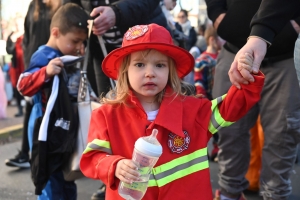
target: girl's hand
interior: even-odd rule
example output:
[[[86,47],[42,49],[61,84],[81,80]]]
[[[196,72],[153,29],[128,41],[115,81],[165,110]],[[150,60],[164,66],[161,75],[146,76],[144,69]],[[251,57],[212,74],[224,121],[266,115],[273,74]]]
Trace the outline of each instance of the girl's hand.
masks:
[[[138,181],[139,179],[140,174],[139,174],[137,166],[136,166],[132,160],[128,159],[123,159],[118,162],[116,167],[115,176],[120,179],[120,181],[130,184],[135,181]]]
[[[46,67],[46,79],[48,79],[60,73],[63,66],[63,63],[60,58],[55,58],[51,60]]]
[[[241,74],[243,74],[243,70],[245,70],[251,73],[253,72],[252,66],[253,66],[254,57],[250,54],[248,53],[246,53],[240,57],[238,61],[238,70],[239,70]]]

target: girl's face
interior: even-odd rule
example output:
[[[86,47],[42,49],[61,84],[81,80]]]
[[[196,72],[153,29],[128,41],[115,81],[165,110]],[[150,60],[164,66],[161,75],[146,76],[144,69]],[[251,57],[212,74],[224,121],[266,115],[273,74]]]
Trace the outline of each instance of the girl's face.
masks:
[[[141,102],[141,103],[146,102],[152,102],[155,100],[155,96],[159,93],[166,87],[168,80],[169,73],[168,58],[167,56],[155,50],[149,50],[151,51],[136,52],[132,53],[130,57],[130,61],[128,69],[128,77],[130,85],[133,91],[138,98]]]

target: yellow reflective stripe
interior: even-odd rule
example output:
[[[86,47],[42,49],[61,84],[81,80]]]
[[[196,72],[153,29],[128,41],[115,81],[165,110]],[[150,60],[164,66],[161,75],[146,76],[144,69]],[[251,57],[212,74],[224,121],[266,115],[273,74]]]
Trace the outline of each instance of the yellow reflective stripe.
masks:
[[[151,177],[148,184],[149,187],[157,186],[160,187],[166,185],[166,184],[183,177],[198,171],[208,168],[207,149],[208,148],[204,148],[199,150],[198,150],[190,154],[173,160],[160,166],[154,168],[152,171]]]
[[[212,104],[211,107],[212,112],[215,108],[216,106],[217,108],[217,105],[223,101],[227,95],[228,94],[225,94],[212,100],[211,101]]]
[[[218,104],[222,102],[226,96],[228,94],[226,94],[213,100],[212,101],[212,107],[211,105],[212,112],[211,119],[209,123],[208,130],[213,134],[217,132],[221,128],[229,126],[235,122],[232,122],[224,120],[220,113],[218,106]]]
[[[219,125],[219,126],[224,127],[230,126],[230,125],[234,123],[235,122],[232,122],[224,120],[220,113],[219,109],[218,108],[217,106],[214,112],[214,115],[216,120]]]
[[[94,150],[101,151],[105,152],[109,154],[113,154],[112,153],[110,145],[110,142],[108,141],[96,139],[95,138],[92,142],[88,143],[88,144],[86,148],[83,153],[84,154]]]

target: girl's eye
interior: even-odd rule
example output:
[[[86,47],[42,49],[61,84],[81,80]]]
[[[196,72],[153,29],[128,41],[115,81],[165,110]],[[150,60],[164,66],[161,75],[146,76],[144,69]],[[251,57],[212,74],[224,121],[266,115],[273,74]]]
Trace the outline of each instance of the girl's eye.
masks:
[[[143,67],[145,65],[142,63],[136,63],[135,66],[139,67]]]
[[[156,67],[161,68],[167,66],[164,64],[160,63],[156,65]]]

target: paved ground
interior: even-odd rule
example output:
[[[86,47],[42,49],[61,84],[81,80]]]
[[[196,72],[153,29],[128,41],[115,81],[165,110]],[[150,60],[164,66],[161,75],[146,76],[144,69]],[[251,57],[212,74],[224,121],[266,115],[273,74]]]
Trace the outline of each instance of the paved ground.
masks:
[[[23,117],[15,118],[14,115],[17,111],[16,107],[12,106],[8,106],[8,118],[4,120],[0,120],[0,175],[1,179],[0,184],[0,200],[20,200],[24,199],[28,200],[32,200],[36,199],[34,192],[34,187],[31,181],[30,176],[30,169],[21,170],[16,168],[7,167],[3,164],[6,158],[11,158],[17,154],[17,150],[21,148],[21,142],[20,135],[23,121]],[[78,200],[86,200],[90,199],[91,194],[96,191],[98,187],[100,187],[102,183],[100,181],[84,178],[77,181],[78,189]],[[289,200],[300,200],[300,190],[298,189],[300,184],[300,166],[295,166],[295,168],[292,172],[291,179],[293,188],[293,192]],[[218,179],[217,175],[218,171],[218,167],[217,163],[211,162],[210,164],[211,180],[213,191],[219,187],[217,183]],[[256,193],[247,193],[246,196],[248,200],[261,200],[262,198]]]
[[[5,128],[16,125],[21,124],[22,124],[23,120],[23,117],[14,117],[14,115],[18,112],[16,106],[8,106],[7,109],[7,118],[5,119],[1,119],[0,122],[0,130],[4,128]]]

